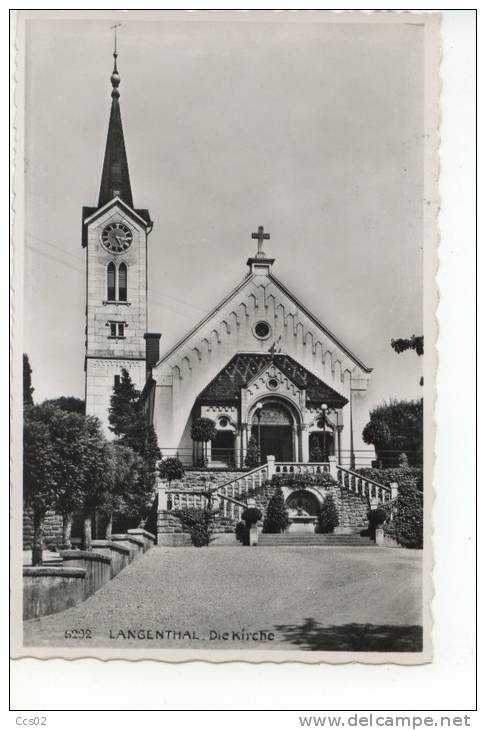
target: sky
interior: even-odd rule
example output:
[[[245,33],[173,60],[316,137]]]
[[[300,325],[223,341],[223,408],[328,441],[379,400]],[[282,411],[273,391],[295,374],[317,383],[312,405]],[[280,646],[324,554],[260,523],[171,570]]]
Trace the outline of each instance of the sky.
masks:
[[[149,209],[155,226],[149,238],[149,331],[162,332],[161,355],[247,274],[246,259],[256,251],[250,234],[261,224],[272,235],[264,250],[276,259],[273,272],[367,365],[374,368],[368,389],[370,408],[390,398],[420,398],[421,361],[414,352],[395,354],[389,340],[422,333],[423,170],[423,31],[420,25],[404,23],[283,22],[219,21],[131,20],[124,15],[118,34],[121,110],[135,207]],[[85,259],[81,243],[81,208],[97,203],[110,108],[113,39],[112,20],[32,19],[27,25],[25,196],[25,298],[24,345],[33,369],[34,400],[63,395],[84,396]]]

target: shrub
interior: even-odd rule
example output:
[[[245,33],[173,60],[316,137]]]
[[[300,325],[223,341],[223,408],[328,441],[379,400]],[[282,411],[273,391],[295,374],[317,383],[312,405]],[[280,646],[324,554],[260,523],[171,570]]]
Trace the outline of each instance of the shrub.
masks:
[[[239,521],[235,527],[235,533],[236,539],[244,545],[249,545],[249,532],[245,522]]]
[[[178,457],[166,457],[159,464],[159,472],[161,479],[169,482],[182,479],[184,475],[184,469],[182,463]]]
[[[247,452],[245,460],[245,465],[251,468],[257,467],[259,463],[258,454],[258,447],[256,439],[252,435],[248,442]]]
[[[396,539],[402,546],[410,548],[422,548],[423,544],[423,495],[411,483],[402,483],[399,489],[396,514],[394,521],[394,527]]]
[[[286,508],[283,493],[281,487],[277,485],[275,492],[269,501],[267,508],[263,525],[263,533],[282,533],[289,524],[288,512]]]
[[[208,509],[202,509],[191,508],[178,511],[174,514],[180,519],[183,526],[189,530],[192,544],[197,547],[205,546],[209,545],[214,525],[212,512]]]
[[[373,509],[367,512],[367,517],[371,528],[375,528],[381,525],[386,521],[388,516],[386,511],[382,508]]]
[[[246,525],[249,526],[258,522],[262,517],[262,513],[258,508],[254,507],[250,507],[245,510],[242,515],[242,518]]]
[[[361,468],[356,470],[360,475],[373,480],[381,484],[389,486],[393,482],[397,483],[399,488],[404,484],[413,486],[421,492],[423,488],[423,471],[421,467],[405,467],[378,469],[368,468]]]
[[[339,520],[337,511],[332,494],[327,494],[324,500],[319,514],[315,532],[320,533],[332,533],[335,527],[339,526]]]
[[[333,486],[337,485],[337,481],[331,476],[329,472],[323,472],[316,474],[301,474],[287,473],[274,475],[270,483],[274,486],[287,486],[294,488],[304,489],[308,486]]]

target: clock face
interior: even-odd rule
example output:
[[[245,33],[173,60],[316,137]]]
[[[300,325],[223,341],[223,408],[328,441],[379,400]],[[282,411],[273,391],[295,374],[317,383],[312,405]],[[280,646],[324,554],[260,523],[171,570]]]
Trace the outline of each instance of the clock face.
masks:
[[[104,228],[101,235],[101,242],[104,248],[114,254],[119,254],[128,250],[133,240],[133,234],[129,227],[123,223],[119,222],[115,222],[107,225]]]

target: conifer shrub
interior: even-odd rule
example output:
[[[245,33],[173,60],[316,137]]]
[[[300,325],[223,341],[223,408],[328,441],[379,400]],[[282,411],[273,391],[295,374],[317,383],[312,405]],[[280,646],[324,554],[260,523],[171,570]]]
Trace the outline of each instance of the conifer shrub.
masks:
[[[319,513],[315,531],[316,533],[327,534],[332,533],[335,527],[339,526],[339,518],[334,500],[331,494],[327,494],[325,497]]]
[[[282,490],[280,486],[277,486],[274,493],[268,503],[262,530],[265,533],[283,533],[289,524],[288,512],[285,506],[285,502]]]
[[[258,452],[258,446],[255,437],[251,436],[248,442],[247,451],[245,459],[245,465],[250,468],[254,468],[259,465]]]

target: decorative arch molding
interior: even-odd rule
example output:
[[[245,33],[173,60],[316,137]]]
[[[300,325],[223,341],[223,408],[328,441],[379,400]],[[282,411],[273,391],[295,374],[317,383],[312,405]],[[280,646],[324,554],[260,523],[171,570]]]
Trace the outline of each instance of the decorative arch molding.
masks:
[[[247,423],[252,424],[256,411],[256,407],[258,403],[269,404],[274,404],[285,408],[289,413],[291,417],[292,425],[297,426],[302,425],[304,422],[302,411],[298,407],[291,399],[282,394],[267,394],[263,395],[259,395],[251,399],[247,405]]]

